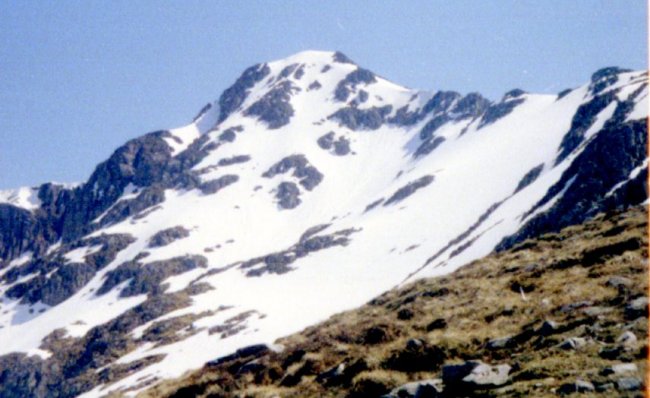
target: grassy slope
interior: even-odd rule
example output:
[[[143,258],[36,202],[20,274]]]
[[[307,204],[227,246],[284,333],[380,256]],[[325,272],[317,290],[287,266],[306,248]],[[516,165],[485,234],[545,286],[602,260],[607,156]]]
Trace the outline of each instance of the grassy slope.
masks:
[[[556,396],[555,390],[564,383],[580,379],[592,381],[596,385],[616,380],[612,377],[599,374],[608,365],[624,362],[635,362],[639,368],[639,377],[645,374],[647,365],[647,318],[626,316],[625,307],[631,300],[647,294],[647,214],[645,208],[638,208],[622,213],[598,217],[590,222],[525,242],[512,250],[478,260],[447,276],[423,280],[386,293],[361,308],[336,315],[322,323],[279,341],[285,348],[281,353],[269,352],[258,358],[240,358],[218,365],[209,365],[178,380],[165,382],[144,393],[142,397],[176,396],[247,397],[308,397],[378,396],[394,387],[410,381],[440,377],[440,365],[477,358],[492,364],[507,363],[513,366],[511,381],[506,387],[488,392],[487,396]],[[638,344],[615,354],[613,359],[604,359],[600,351],[619,346],[615,339],[626,330],[631,330],[639,339]],[[328,383],[316,380],[316,376],[341,363],[346,363],[347,369],[341,377]],[[583,337],[589,341],[585,347],[575,350],[565,350],[558,347],[567,337]],[[508,348],[489,349],[487,341],[504,336],[515,336]],[[560,329],[543,337],[537,330],[546,319],[555,321]],[[610,287],[607,282],[613,275],[628,278],[631,283],[626,287]],[[640,392],[623,392],[609,390],[600,396],[639,396]],[[562,306],[584,302],[582,307],[562,310]]]

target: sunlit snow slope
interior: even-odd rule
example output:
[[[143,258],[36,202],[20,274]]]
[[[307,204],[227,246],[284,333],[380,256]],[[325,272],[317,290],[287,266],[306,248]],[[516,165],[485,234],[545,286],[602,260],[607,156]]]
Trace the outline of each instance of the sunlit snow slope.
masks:
[[[186,127],[151,134],[132,141],[99,166],[89,181],[75,188],[52,185],[0,193],[0,295],[0,370],[7,368],[14,381],[2,384],[7,396],[27,391],[37,397],[55,389],[63,396],[101,396],[117,390],[132,394],[156,381],[175,376],[250,344],[267,343],[363,302],[407,280],[447,273],[494,250],[593,216],[596,212],[646,201],[647,73],[608,68],[598,71],[586,85],[555,95],[538,95],[512,89],[498,102],[491,102],[476,94],[461,95],[454,92],[425,92],[404,88],[355,65],[341,53],[308,51],[282,60],[250,67],[236,83]],[[37,374],[40,381],[31,387],[19,380]]]

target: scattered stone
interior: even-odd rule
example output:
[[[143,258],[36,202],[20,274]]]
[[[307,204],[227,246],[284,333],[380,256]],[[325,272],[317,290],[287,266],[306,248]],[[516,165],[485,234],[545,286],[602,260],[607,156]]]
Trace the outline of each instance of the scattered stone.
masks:
[[[443,329],[447,327],[447,323],[445,319],[441,318],[438,318],[431,322],[427,325],[426,330],[429,332],[435,330]]]
[[[484,389],[493,388],[504,385],[508,382],[511,365],[503,364],[494,366],[486,364],[478,360],[471,360],[462,364],[452,365],[444,365],[442,368],[442,378],[446,388],[453,388],[463,392],[470,391],[476,389]]]
[[[616,342],[620,344],[624,347],[632,348],[636,347],[638,340],[635,334],[629,331],[626,331],[620,335],[617,339]]]
[[[589,306],[591,307],[584,308],[582,311],[584,314],[590,317],[599,317],[605,314],[612,312],[614,309],[610,307],[596,306]]]
[[[583,347],[587,344],[587,340],[585,338],[575,337],[571,337],[567,339],[564,342],[559,345],[559,348],[566,350],[575,350],[579,349]]]
[[[609,375],[615,375],[620,376],[625,375],[638,374],[638,366],[634,363],[620,363],[604,368],[601,374],[606,376]]]
[[[631,301],[625,308],[625,318],[629,320],[633,320],[643,316],[648,317],[648,296],[643,296],[638,298]]]
[[[640,390],[642,385],[642,381],[635,377],[624,377],[616,380],[616,386],[619,391],[635,391]]]
[[[507,337],[498,338],[490,340],[487,344],[487,348],[493,350],[502,349],[510,346],[513,342],[513,340],[511,336],[507,336]]]
[[[624,287],[628,287],[632,285],[632,280],[628,278],[619,276],[614,276],[610,278],[606,281],[606,286],[616,288]]]
[[[394,389],[388,394],[382,396],[381,398],[431,398],[442,397],[442,379],[428,379],[408,383]]]
[[[551,320],[545,320],[544,322],[537,331],[538,334],[542,336],[548,336],[553,334],[557,331],[558,327],[557,323]]]
[[[607,383],[603,383],[597,384],[595,386],[597,392],[604,392],[611,391],[615,389],[615,387],[614,383],[608,382]]]
[[[413,318],[414,316],[414,314],[412,310],[408,309],[403,309],[399,311],[397,315],[397,318],[401,320],[409,320]]]
[[[572,383],[566,383],[560,386],[556,392],[560,395],[569,395],[575,393],[580,393],[595,392],[595,387],[591,382],[582,380],[577,380]]]

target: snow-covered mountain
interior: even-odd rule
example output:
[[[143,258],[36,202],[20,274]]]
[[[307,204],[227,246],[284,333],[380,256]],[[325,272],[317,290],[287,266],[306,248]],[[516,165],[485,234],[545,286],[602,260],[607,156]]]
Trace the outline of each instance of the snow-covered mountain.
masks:
[[[647,157],[648,73],[609,68],[598,70],[585,85],[553,95],[530,94],[516,88],[494,103],[475,93],[464,95],[450,91],[428,92],[404,88],[358,66],[341,53],[307,51],[282,60],[252,66],[213,103],[206,106],[189,126],[151,133],[126,143],[96,169],[88,181],[75,187],[50,184],[0,193],[0,396],[102,396],[119,390],[130,395],[160,380],[176,376],[248,345],[267,342],[315,323],[336,312],[358,306],[387,289],[416,278],[445,274],[472,260],[546,232],[583,221],[601,211],[647,201]]]

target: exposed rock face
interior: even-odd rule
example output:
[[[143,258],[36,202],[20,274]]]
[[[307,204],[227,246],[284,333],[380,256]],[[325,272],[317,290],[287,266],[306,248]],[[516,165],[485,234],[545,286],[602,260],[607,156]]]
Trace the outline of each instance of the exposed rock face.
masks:
[[[634,179],[628,180],[628,176],[646,157],[647,135],[645,121],[631,121],[624,124],[607,126],[596,135],[590,144],[578,156],[564,173],[561,178],[527,214],[530,214],[551,200],[564,190],[565,192],[551,208],[528,221],[518,232],[499,243],[496,250],[502,250],[526,239],[544,233],[557,231],[563,227],[581,222],[600,212],[604,212],[618,207],[625,207],[643,202],[647,197],[647,168]],[[628,181],[622,188],[621,195],[606,195],[619,181]],[[604,162],[612,165],[603,171],[595,166]]]
[[[204,194],[208,195],[215,194],[222,189],[238,181],[239,177],[236,175],[228,174],[213,180],[211,180],[200,185],[200,189]]]
[[[327,118],[338,121],[339,125],[346,127],[352,130],[375,130],[381,127],[384,123],[387,116],[392,110],[392,106],[388,105],[380,107],[374,107],[367,109],[359,109],[355,107],[348,107],[340,109]]]
[[[348,139],[340,135],[335,141],[335,133],[332,131],[320,137],[317,141],[318,145],[323,149],[329,151],[333,154],[339,156],[344,156],[350,153],[350,143]]]
[[[178,257],[167,260],[149,263],[144,265],[140,264],[137,260],[124,263],[119,266],[115,269],[107,273],[104,284],[98,289],[97,294],[100,295],[105,294],[124,281],[131,280],[129,284],[120,292],[120,297],[129,297],[141,294],[158,295],[162,294],[167,288],[161,283],[168,277],[190,271],[198,267],[203,268],[207,267],[207,260],[204,256],[194,256]]]
[[[357,68],[356,70],[350,73],[342,80],[338,84],[335,90],[334,95],[335,99],[341,102],[346,102],[351,92],[355,90],[358,85],[363,84],[370,84],[376,82],[376,76],[371,72],[362,68]]]
[[[244,262],[238,266],[242,269],[253,268],[247,272],[246,275],[255,277],[260,276],[266,273],[282,274],[291,271],[293,268],[288,265],[305,256],[311,253],[336,246],[346,246],[349,242],[349,236],[359,231],[355,229],[347,229],[334,232],[330,234],[305,237],[301,239],[298,243],[283,251],[252,259]]]
[[[189,230],[188,230],[182,226],[178,226],[170,228],[159,231],[150,238],[148,247],[153,248],[165,246],[175,241],[189,236]]]
[[[259,120],[265,122],[269,129],[276,129],[288,124],[295,111],[290,103],[291,95],[294,88],[290,81],[283,81],[271,90],[260,99],[249,107],[243,114],[247,116],[257,116]]]
[[[292,175],[298,179],[301,186],[310,191],[316,187],[323,180],[323,174],[318,171],[315,167],[311,165],[305,156],[301,154],[296,154],[284,158],[269,168],[262,176],[266,178],[272,178],[280,174],[284,174],[293,169]]]
[[[265,64],[258,64],[247,69],[237,81],[229,88],[224,91],[219,100],[220,112],[219,122],[221,122],[241,106],[247,97],[251,88],[258,82],[265,78],[270,72],[270,68]]]
[[[26,304],[34,304],[40,301],[48,305],[56,305],[70,297],[86,284],[99,270],[114,260],[118,252],[122,250],[136,239],[126,235],[102,235],[97,237],[89,238],[79,241],[68,248],[73,249],[83,247],[98,247],[97,250],[86,256],[83,263],[70,263],[55,253],[45,258],[36,259],[21,266],[12,269],[3,276],[3,280],[10,283],[14,282],[20,277],[36,273],[35,277],[25,282],[16,284],[5,293],[8,298],[19,299]]]
[[[282,208],[287,209],[292,209],[296,207],[301,203],[300,197],[300,191],[298,187],[295,183],[291,182],[281,182],[278,186],[276,192],[276,197],[278,201],[278,205]]]
[[[428,175],[420,178],[409,183],[403,187],[397,190],[383,205],[386,206],[399,202],[410,196],[418,190],[427,186],[434,180],[434,176]]]

